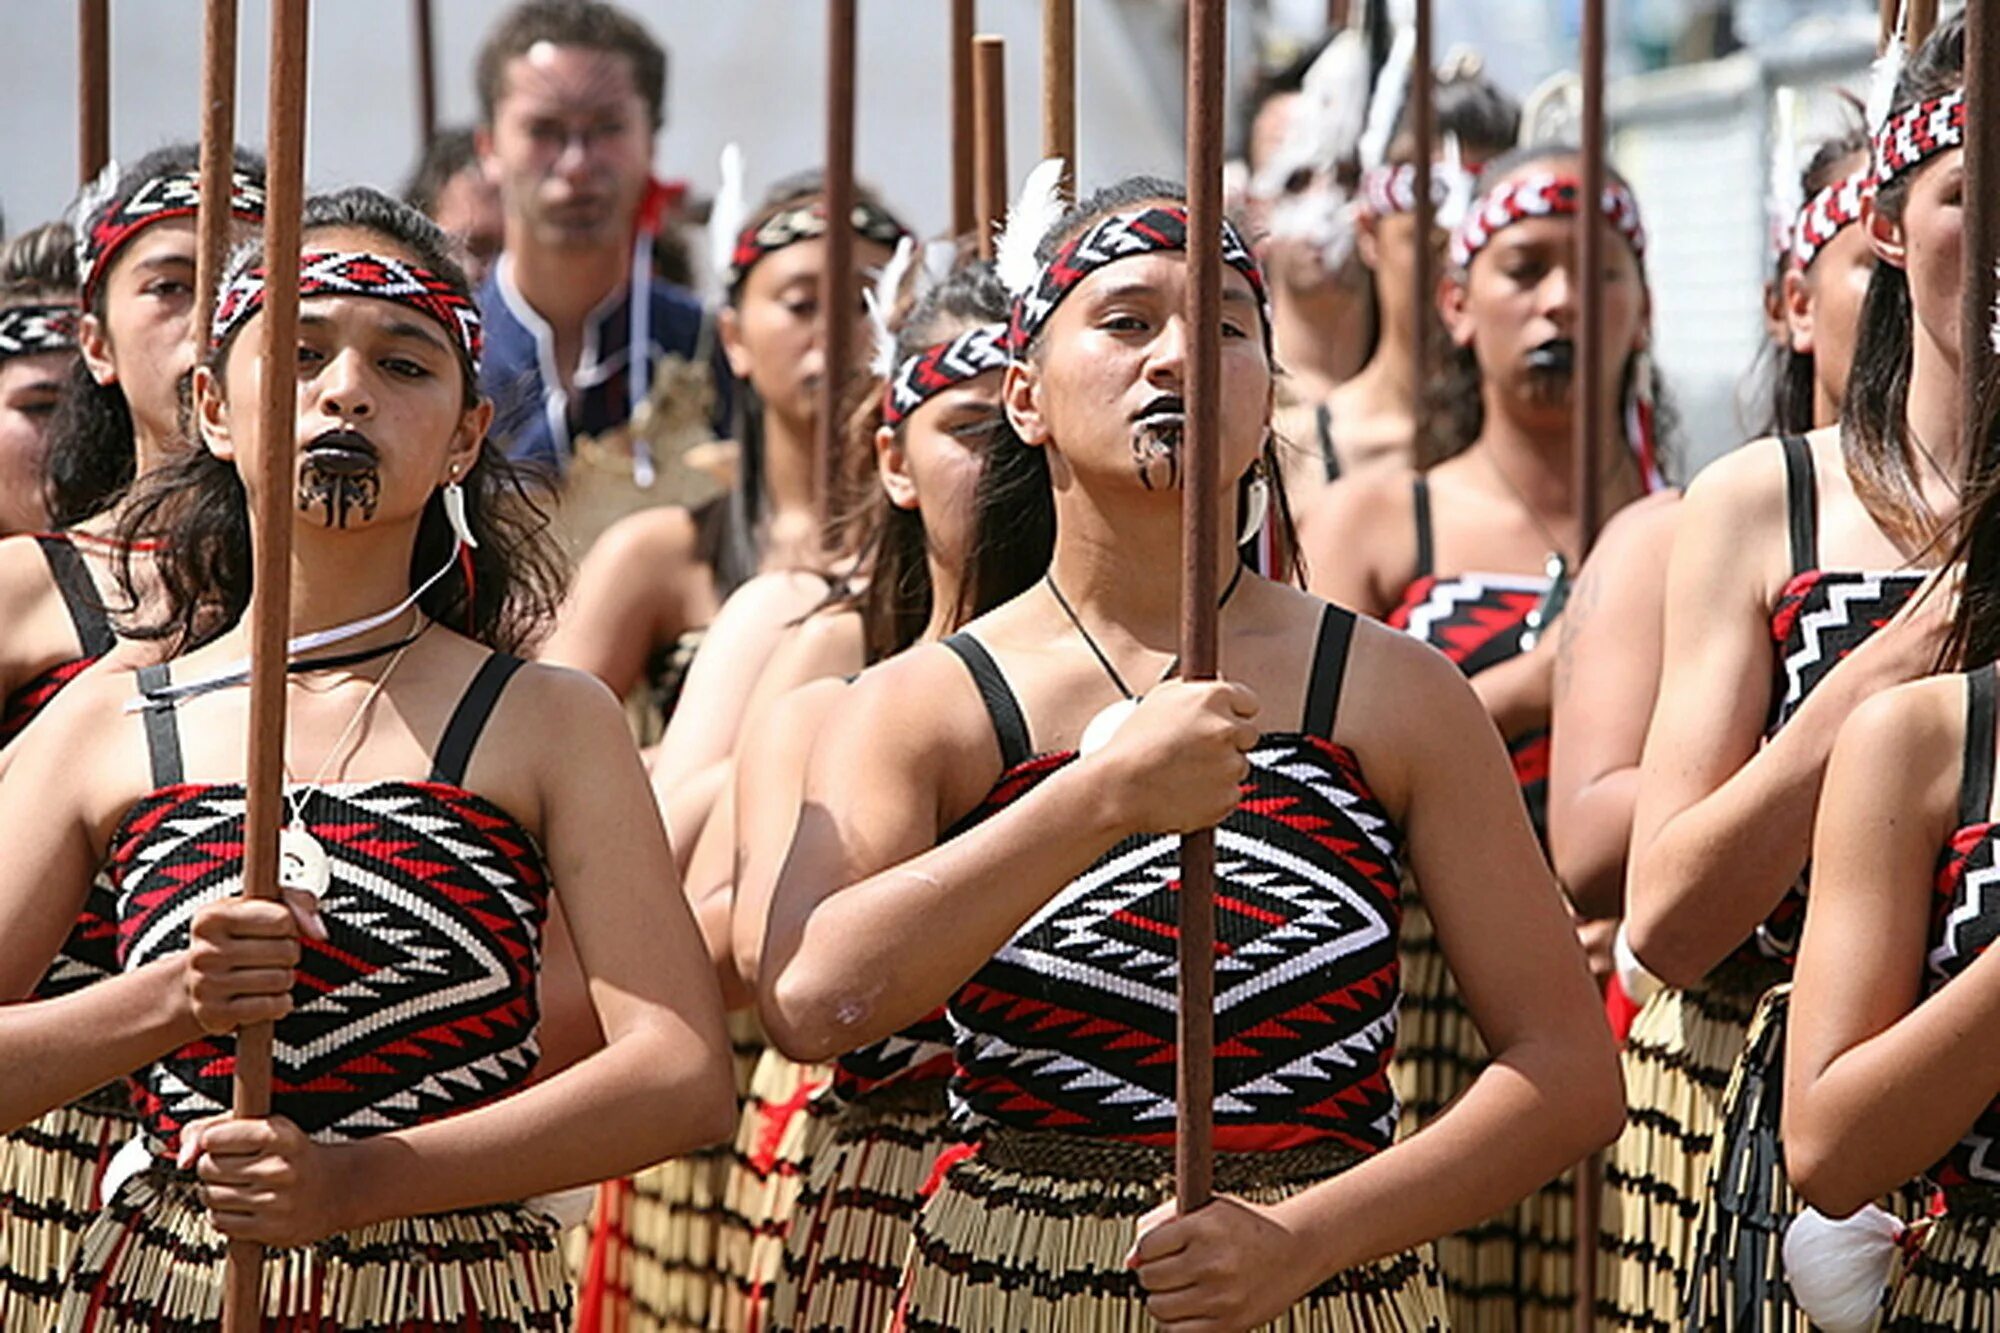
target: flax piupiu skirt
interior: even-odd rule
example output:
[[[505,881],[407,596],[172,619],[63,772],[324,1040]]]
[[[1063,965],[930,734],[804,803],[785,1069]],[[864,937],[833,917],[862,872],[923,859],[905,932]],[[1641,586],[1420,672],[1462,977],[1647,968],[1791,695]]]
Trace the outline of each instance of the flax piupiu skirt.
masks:
[[[121,1081],[47,1114],[0,1139],[0,1333],[43,1333],[52,1326],[63,1283],[79,1238],[100,1209],[99,1185],[112,1158],[138,1128],[125,1086]]]

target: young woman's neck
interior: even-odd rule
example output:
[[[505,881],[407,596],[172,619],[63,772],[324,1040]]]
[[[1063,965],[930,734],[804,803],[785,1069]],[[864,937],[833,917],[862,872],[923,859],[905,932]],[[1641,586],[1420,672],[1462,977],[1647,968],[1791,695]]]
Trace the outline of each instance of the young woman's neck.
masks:
[[[1275,293],[1273,308],[1273,337],[1277,359],[1310,400],[1316,400],[1358,372],[1369,355],[1369,321],[1364,318],[1365,304],[1358,292],[1342,282],[1330,281],[1308,288],[1284,288]]]
[[[428,578],[435,570],[411,570],[417,525],[402,525],[339,533],[304,523],[294,526],[293,538],[290,619],[293,637],[343,625],[384,613],[407,599],[418,581]],[[409,633],[409,618],[401,618],[366,638],[357,638],[348,646],[363,646],[372,639]]]
[[[1416,374],[1415,335],[1411,313],[1405,302],[1378,302],[1381,320],[1378,339],[1372,356],[1355,378],[1364,383],[1369,396],[1379,399],[1406,405],[1414,400]]]
[[[816,481],[816,419],[793,420],[767,409],[765,413],[762,467],[763,483],[769,513],[773,515],[807,511],[813,507]]]
[[[931,590],[931,613],[923,634],[923,641],[933,642],[943,639],[958,628],[960,601],[963,594],[962,571],[957,562],[944,560],[933,550],[925,556]]]
[[[630,252],[627,246],[616,245],[595,249],[552,249],[540,246],[524,234],[527,229],[509,225],[506,238],[506,256],[513,285],[530,307],[560,335],[579,333],[586,317],[629,279]]]
[[[1107,505],[1074,488],[1057,499],[1057,538],[1049,575],[1094,635],[1104,626],[1117,625],[1130,637],[1157,651],[1170,651],[1177,647],[1180,621],[1181,519],[1178,497],[1147,494],[1114,497]],[[1227,518],[1222,539],[1217,545],[1217,590],[1223,589],[1239,558]]]
[[[1528,499],[1540,514],[1568,516],[1577,508],[1575,428],[1568,417],[1541,412],[1531,418],[1517,409],[1526,406],[1487,392],[1483,428],[1472,448],[1486,452],[1505,471],[1506,479]],[[1599,497],[1618,501],[1635,497],[1643,490],[1629,444],[1623,436],[1623,418],[1615,402],[1606,404],[1602,419],[1608,428],[1599,445]]]
[[[134,438],[135,478],[143,477],[170,460],[185,453],[189,446],[176,434],[164,435],[135,420],[133,432]]]
[[[1942,484],[1955,489],[1965,474],[1964,434],[1961,429],[1961,383],[1956,359],[1927,335],[1921,322],[1914,322],[1912,364],[1905,413],[1905,426],[1910,438],[1910,464],[1919,487],[1936,502],[1935,490]],[[1945,478],[1936,477],[1931,466],[1933,462]]]

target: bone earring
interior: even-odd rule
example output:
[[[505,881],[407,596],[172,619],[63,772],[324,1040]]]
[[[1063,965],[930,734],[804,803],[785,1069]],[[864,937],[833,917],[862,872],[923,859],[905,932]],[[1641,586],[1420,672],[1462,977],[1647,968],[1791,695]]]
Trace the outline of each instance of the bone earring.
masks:
[[[1260,458],[1250,469],[1249,480],[1244,492],[1241,527],[1238,545],[1250,543],[1262,532],[1268,518],[1270,499],[1270,488],[1264,463]]]
[[[458,543],[469,549],[476,549],[478,545],[470,527],[466,513],[466,501],[462,486],[454,473],[452,479],[442,489],[442,501],[446,517]]]

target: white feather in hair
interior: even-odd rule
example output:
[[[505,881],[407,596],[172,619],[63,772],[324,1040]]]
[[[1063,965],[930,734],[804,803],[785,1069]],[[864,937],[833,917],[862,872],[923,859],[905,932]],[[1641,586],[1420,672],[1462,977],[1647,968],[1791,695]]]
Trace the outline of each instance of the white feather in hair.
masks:
[[[1065,204],[1060,190],[1064,164],[1061,158],[1047,158],[1028,173],[1018,197],[1010,207],[994,248],[996,274],[1009,292],[1018,295],[1032,289],[1041,269],[1035,252],[1063,214]]]
[[[1893,109],[1895,90],[1900,81],[1907,55],[1906,40],[1909,0],[1902,0],[1891,37],[1882,54],[1873,64],[1865,112],[1867,127],[1871,136],[1879,133],[1885,126]]]
[[[1370,114],[1369,60],[1366,40],[1357,29],[1347,29],[1336,35],[1309,68],[1302,80],[1299,108],[1290,116],[1283,138],[1264,163],[1249,187],[1259,198],[1274,199],[1284,193],[1286,183],[1299,172],[1330,171],[1357,153]]]
[[[1470,210],[1477,186],[1477,178],[1466,167],[1460,137],[1454,132],[1447,132],[1444,138],[1442,164],[1447,192],[1436,211],[1434,225],[1448,233],[1455,232]]]
[[[748,214],[743,154],[738,144],[730,143],[724,147],[720,155],[718,188],[712,203],[707,228],[707,237],[712,270],[718,279],[724,278],[729,270],[737,236]]]
[[[1364,171],[1383,165],[1403,112],[1415,57],[1416,36],[1413,23],[1397,25],[1391,48],[1377,79],[1358,146],[1360,165]]]
[[[1805,201],[1798,152],[1798,93],[1794,88],[1780,87],[1774,93],[1772,116],[1769,203],[1770,225],[1774,251],[1783,252],[1789,248],[1791,232]]]
[[[882,266],[871,289],[864,294],[874,345],[871,372],[885,380],[894,370],[896,335],[890,324],[890,318],[897,305],[900,289],[916,255],[916,241],[906,234],[899,241],[889,261]]]

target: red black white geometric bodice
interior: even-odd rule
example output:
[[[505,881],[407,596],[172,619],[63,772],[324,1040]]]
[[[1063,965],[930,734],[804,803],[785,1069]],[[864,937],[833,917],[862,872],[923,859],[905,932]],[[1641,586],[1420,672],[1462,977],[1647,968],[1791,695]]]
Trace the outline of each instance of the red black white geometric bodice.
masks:
[[[1934,994],[1969,968],[2000,936],[2000,826],[1992,818],[1996,737],[1995,668],[1990,664],[1966,675],[1967,721],[1958,828],[1942,850],[1935,879],[1925,972],[1925,994]],[[2000,1186],[2000,1100],[1987,1107],[1950,1152],[1928,1175],[1951,1203],[1953,1193],[1974,1186],[1988,1192]]]
[[[1387,1076],[1397,1035],[1400,834],[1371,792],[1353,753],[1329,740],[1353,616],[1327,609],[1304,728],[1260,737],[1239,806],[1216,831],[1215,1144],[1225,1152],[1269,1151],[1331,1139],[1366,1155],[1392,1142],[1399,1108]],[[1179,837],[1139,835],[1120,842],[1046,902],[948,1004],[957,1050],[951,1092],[954,1124],[971,1134],[996,1125],[1163,1145],[1173,1137]],[[997,809],[1014,801],[1076,757],[1058,752],[1011,763],[987,803]],[[996,696],[1020,716],[998,668],[979,684],[992,712]]]
[[[1530,615],[1549,594],[1552,580],[1541,576],[1473,572],[1441,577],[1434,572],[1434,541],[1427,480],[1422,475],[1412,480],[1417,542],[1417,575],[1386,619],[1386,623],[1437,648],[1469,677],[1513,659],[1527,649]],[[1510,739],[1508,746],[1517,781],[1537,832],[1545,833],[1551,733],[1543,726]]]
[[[34,538],[49,567],[52,580],[68,612],[82,655],[47,668],[8,695],[0,712],[0,749],[15,739],[66,686],[113,649],[117,640],[95,584],[73,539],[63,534],[37,534]],[[51,966],[32,991],[35,998],[47,999],[70,993],[116,972],[115,933],[108,883],[100,876],[89,891],[81,915]]]
[[[430,780],[329,784],[306,795],[300,820],[328,851],[333,878],[320,904],[329,940],[302,939],[291,1013],[275,1025],[272,1107],[320,1141],[351,1140],[435,1120],[487,1102],[524,1084],[537,1062],[539,945],[550,893],[544,860],[532,837],[503,809],[459,785],[477,734],[518,660],[495,656],[481,669],[448,726]],[[119,962],[127,971],[187,949],[192,916],[201,905],[239,892],[242,878],[244,791],[241,785],[180,783],[171,708],[148,710],[157,789],[129,809],[112,842],[108,870],[116,894]],[[156,1151],[172,1152],[184,1124],[228,1110],[235,1059],[233,1036],[193,1041],[140,1072],[137,1104]]]
[[[1766,740],[1777,735],[1834,667],[1892,619],[1922,586],[1927,574],[1921,571],[1868,572],[1826,570],[1818,567],[1816,474],[1809,443],[1801,437],[1787,436],[1782,441],[1787,479],[1788,534],[1793,572],[1774,605],[1769,626],[1775,657]],[[1803,920],[1805,875],[1737,954],[1742,958],[1775,959],[1788,965],[1795,961]]]

